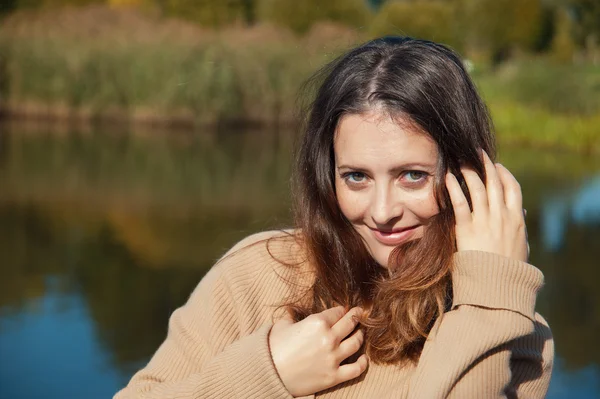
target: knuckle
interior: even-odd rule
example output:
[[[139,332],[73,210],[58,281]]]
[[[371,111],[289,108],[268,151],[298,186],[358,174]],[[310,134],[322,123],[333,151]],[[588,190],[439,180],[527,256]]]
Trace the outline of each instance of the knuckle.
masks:
[[[473,199],[478,200],[483,199],[483,197],[487,197],[487,192],[485,186],[477,186],[471,190],[472,196]]]
[[[335,373],[339,365],[339,359],[335,358],[337,357],[332,354],[329,354],[325,359],[325,363],[327,370],[331,373]]]
[[[317,314],[315,315],[311,315],[307,317],[307,320],[311,319],[310,320],[311,324],[315,329],[319,330],[326,329],[327,327],[327,323],[323,316]]]
[[[322,337],[321,342],[321,347],[326,350],[331,351],[336,345],[336,341],[335,337],[331,334],[327,334]]]
[[[521,185],[515,178],[514,180],[514,184],[513,182],[514,188],[514,189],[518,191],[520,194],[521,190]]]
[[[458,208],[462,209],[464,208],[468,208],[468,202],[463,198],[455,200],[455,207]]]
[[[508,194],[514,198],[517,198],[521,196],[521,191],[520,187],[516,186],[510,186],[507,191],[508,191]]]

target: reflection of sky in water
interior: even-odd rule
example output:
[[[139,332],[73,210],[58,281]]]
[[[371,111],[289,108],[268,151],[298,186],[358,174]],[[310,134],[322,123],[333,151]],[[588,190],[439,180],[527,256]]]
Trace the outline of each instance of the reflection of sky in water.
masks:
[[[125,380],[112,366],[107,357],[107,351],[98,344],[94,330],[95,326],[81,297],[77,295],[62,295],[53,290],[45,296],[29,302],[27,306],[28,312],[20,312],[13,317],[5,315],[7,310],[0,308],[0,399],[75,398],[98,399],[111,397]]]
[[[600,174],[584,183],[578,191],[566,193],[549,198],[543,202],[541,219],[542,227],[542,237],[545,250],[557,251],[563,243],[566,227],[570,221],[580,225],[600,223]]]
[[[584,399],[600,398],[600,368],[595,365],[589,366],[579,370],[573,371],[565,371],[562,366],[563,361],[558,356],[555,360],[553,374],[548,395],[545,399],[562,399],[564,398]]]

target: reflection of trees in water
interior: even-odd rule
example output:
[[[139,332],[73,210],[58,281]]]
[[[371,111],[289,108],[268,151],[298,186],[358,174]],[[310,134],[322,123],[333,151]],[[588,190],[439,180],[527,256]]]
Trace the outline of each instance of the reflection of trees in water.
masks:
[[[518,176],[523,188],[525,205],[528,210],[527,224],[531,249],[531,262],[544,271],[546,284],[539,297],[538,304],[541,313],[548,319],[554,335],[557,353],[564,359],[564,368],[574,370],[593,364],[600,364],[600,348],[597,344],[597,338],[600,334],[600,291],[597,286],[600,281],[600,220],[589,218],[577,218],[573,216],[583,212],[588,214],[599,208],[600,200],[589,201],[589,191],[594,188],[593,179],[587,180],[582,183],[576,178],[557,180],[552,174]],[[560,224],[560,234],[556,235],[557,230],[548,230],[554,226],[548,220],[558,220]],[[550,242],[548,237],[555,237]]]
[[[4,310],[22,311],[29,299],[46,294],[48,276],[55,276],[59,286],[69,293],[77,291],[88,304],[100,339],[120,367],[148,358],[164,338],[170,313],[184,302],[208,267],[234,242],[250,232],[263,229],[270,225],[282,225],[287,219],[287,181],[289,169],[291,135],[209,133],[205,135],[167,134],[144,135],[80,134],[68,132],[62,135],[3,132],[0,177],[0,251],[3,255],[0,271],[0,306]]]
[[[594,178],[587,180],[582,186],[572,192],[558,194],[547,199],[543,205],[542,213],[543,221],[542,229],[543,233],[543,243],[546,248],[551,251],[559,250],[564,241],[566,227],[568,223],[580,225],[596,225],[600,224],[600,174]]]
[[[582,226],[570,222],[566,226],[562,248],[554,253],[541,250],[542,244],[539,235],[531,247],[538,250],[532,254],[532,262],[544,270],[546,282],[539,299],[540,309],[551,325],[555,339],[557,353],[564,358],[565,369],[577,369],[593,364],[600,364],[600,347],[597,342],[600,331],[600,291],[598,285],[600,281],[600,242],[600,224]],[[535,223],[539,226],[539,219]]]
[[[60,260],[61,256],[59,254],[61,247],[56,242],[52,232],[42,220],[42,216],[32,207],[27,205],[16,208],[0,205],[0,252],[1,256],[0,275],[0,306],[8,312],[18,309],[26,303],[28,299],[44,296],[45,290],[44,278],[48,275],[64,273],[64,265]]]
[[[127,365],[147,359],[165,337],[168,318],[172,311],[183,304],[189,294],[200,280],[206,269],[190,270],[175,270],[171,269],[155,270],[138,267],[138,261],[109,231],[104,230],[84,248],[86,255],[85,259],[75,271],[75,277],[81,294],[87,303],[101,343],[111,354],[114,362],[122,369],[127,369]]]
[[[256,225],[254,220],[267,220],[267,215],[257,215],[248,210],[222,209],[174,216],[162,209],[130,210],[127,217],[115,220],[114,212],[109,209],[97,209],[79,212],[75,206],[64,209],[56,205],[24,205],[3,203],[0,207],[0,253],[5,254],[0,272],[0,307],[19,312],[30,299],[43,296],[47,291],[48,276],[53,276],[66,293],[77,292],[87,302],[100,341],[112,356],[117,366],[129,373],[128,365],[147,359],[165,337],[168,318],[174,309],[182,305],[206,271],[231,244],[252,231],[263,229],[265,225]],[[132,234],[137,235],[133,244],[129,241]],[[159,251],[151,248],[156,245],[160,245]]]
[[[6,152],[0,172],[0,197],[47,199],[51,197],[88,199],[115,200],[121,202],[133,199],[137,202],[168,204],[173,211],[180,206],[247,206],[268,208],[287,200],[292,138],[290,134],[267,134],[258,132],[249,134],[209,133],[205,135],[181,135],[157,134],[148,136],[114,135],[103,133],[84,135],[71,133],[58,137],[52,135],[4,134]]]

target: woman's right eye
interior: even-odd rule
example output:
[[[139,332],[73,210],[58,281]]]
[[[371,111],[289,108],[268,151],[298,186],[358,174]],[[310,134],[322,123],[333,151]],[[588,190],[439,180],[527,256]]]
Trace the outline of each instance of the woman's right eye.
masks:
[[[363,183],[366,179],[366,177],[364,173],[358,172],[348,172],[343,175],[343,178],[348,182],[352,184],[358,184]]]

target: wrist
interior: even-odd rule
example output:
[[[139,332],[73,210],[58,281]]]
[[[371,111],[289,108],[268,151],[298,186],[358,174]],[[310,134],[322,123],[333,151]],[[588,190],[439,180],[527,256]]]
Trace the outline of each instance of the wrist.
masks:
[[[543,284],[543,275],[539,269],[532,265],[496,254],[480,251],[460,251],[454,254],[452,275],[453,293],[453,308],[462,305],[472,305],[495,309],[506,309],[518,312],[533,320],[535,316],[535,305],[537,293]]]

